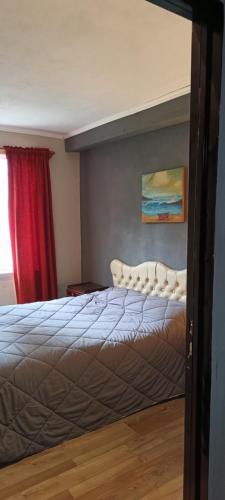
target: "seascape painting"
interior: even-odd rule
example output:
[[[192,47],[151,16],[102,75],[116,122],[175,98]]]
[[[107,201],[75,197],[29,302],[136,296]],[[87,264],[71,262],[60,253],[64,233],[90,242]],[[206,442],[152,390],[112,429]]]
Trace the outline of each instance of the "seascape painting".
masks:
[[[163,223],[167,222],[169,223],[184,222],[185,218],[185,167],[180,167],[174,169],[155,172],[148,174],[142,175],[142,223]]]

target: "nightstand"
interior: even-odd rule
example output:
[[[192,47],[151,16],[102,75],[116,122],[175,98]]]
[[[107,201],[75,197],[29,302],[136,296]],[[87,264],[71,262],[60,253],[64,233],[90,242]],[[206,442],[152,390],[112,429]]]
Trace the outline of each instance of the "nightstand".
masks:
[[[103,287],[103,286],[96,283],[90,282],[83,282],[85,283],[81,283],[68,285],[67,290],[67,296],[79,296],[84,294],[91,293],[97,291],[101,291],[106,289],[108,287]]]

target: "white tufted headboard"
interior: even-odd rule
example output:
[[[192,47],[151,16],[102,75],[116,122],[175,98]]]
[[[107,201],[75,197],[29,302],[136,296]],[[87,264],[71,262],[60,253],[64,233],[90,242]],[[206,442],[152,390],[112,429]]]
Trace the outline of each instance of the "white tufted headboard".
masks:
[[[172,269],[161,263],[152,261],[142,263],[136,266],[129,266],[118,260],[113,260],[110,265],[113,279],[113,283],[115,287],[122,287],[135,290],[143,293],[147,295],[165,297],[174,300],[178,300],[184,302],[186,301],[186,270],[177,271]]]

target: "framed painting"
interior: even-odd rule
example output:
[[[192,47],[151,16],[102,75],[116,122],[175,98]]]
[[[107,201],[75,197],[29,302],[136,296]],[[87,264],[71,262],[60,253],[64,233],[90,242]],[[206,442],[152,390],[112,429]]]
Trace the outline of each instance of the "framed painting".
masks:
[[[185,175],[186,171],[185,166],[173,169],[160,171],[142,175],[142,223],[180,223],[185,221],[185,192],[186,188],[185,183]]]

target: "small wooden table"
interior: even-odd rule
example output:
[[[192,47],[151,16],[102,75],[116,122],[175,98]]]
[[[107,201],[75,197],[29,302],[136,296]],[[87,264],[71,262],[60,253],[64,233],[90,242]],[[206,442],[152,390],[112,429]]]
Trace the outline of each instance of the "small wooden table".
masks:
[[[67,286],[67,296],[79,296],[84,294],[91,293],[97,291],[101,291],[106,289],[108,287],[105,287],[99,284],[91,282],[83,282],[85,283],[72,284]]]

